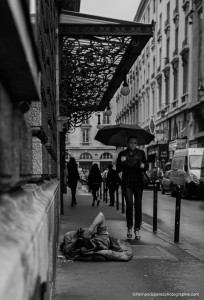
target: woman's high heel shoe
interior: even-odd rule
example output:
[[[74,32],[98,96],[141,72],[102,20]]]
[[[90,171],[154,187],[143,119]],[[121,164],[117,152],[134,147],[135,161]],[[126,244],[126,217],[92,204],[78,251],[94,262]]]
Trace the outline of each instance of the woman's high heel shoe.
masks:
[[[139,230],[136,230],[134,231],[135,235],[135,239],[138,240],[142,237],[141,236],[139,233]]]
[[[127,238],[131,239],[132,237],[132,229],[128,229],[127,234]]]

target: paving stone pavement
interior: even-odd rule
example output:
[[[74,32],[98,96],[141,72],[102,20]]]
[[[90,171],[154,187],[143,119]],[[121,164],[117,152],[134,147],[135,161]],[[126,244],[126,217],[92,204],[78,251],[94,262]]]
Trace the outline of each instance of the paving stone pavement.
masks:
[[[77,299],[128,299],[190,299],[204,299],[204,286],[203,282],[204,274],[204,265],[203,261],[190,254],[181,246],[175,244],[167,238],[165,234],[160,231],[157,235],[153,233],[150,225],[143,222],[141,232],[142,240],[128,240],[133,250],[134,254],[133,258],[128,262],[74,262],[65,260],[60,252],[58,254],[55,295],[54,300]],[[99,206],[91,207],[92,197],[83,186],[77,192],[77,206],[71,207],[70,189],[64,196],[64,214],[61,218],[59,245],[67,231],[74,230],[80,227],[88,227],[99,211],[103,212],[106,218],[110,234],[118,238],[126,240],[126,227],[125,214],[113,207],[109,207],[107,202],[101,201]]]

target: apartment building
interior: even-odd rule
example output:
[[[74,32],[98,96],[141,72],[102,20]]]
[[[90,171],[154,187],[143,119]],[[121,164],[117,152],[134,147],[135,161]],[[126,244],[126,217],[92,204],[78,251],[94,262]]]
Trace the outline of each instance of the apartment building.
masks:
[[[198,0],[194,1],[190,0],[149,0],[141,2],[135,17],[134,22],[149,23],[154,22],[155,26],[154,35],[149,41],[127,76],[130,92],[126,97],[122,96],[119,90],[115,95],[115,99],[117,104],[117,110],[116,123],[124,123],[137,124],[155,134],[155,139],[150,145],[146,146],[147,156],[153,167],[155,164],[161,166],[171,159],[176,148],[193,147],[204,147],[204,87],[203,55],[204,38],[203,40],[204,24],[202,10],[204,1]]]
[[[115,125],[116,113],[116,103],[113,102],[111,105],[112,116],[108,116],[104,115],[104,112],[97,112],[93,113],[91,117],[83,122],[81,126],[75,128],[73,132],[68,132],[66,135],[66,142],[65,140],[66,148],[65,160],[68,161],[70,156],[75,157],[79,167],[86,175],[93,164],[96,163],[98,164],[101,172],[107,169],[108,164],[115,163],[115,161],[117,154],[116,148],[113,146],[107,146],[99,142],[94,139],[100,126],[111,125]]]

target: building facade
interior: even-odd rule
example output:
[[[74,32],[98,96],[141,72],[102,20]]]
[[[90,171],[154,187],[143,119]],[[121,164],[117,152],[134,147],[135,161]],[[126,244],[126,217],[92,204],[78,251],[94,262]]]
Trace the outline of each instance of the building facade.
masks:
[[[61,194],[60,187],[61,183],[59,170],[60,160],[60,135],[63,130],[60,125],[58,102],[58,39],[57,35],[58,27],[58,19],[62,6],[66,2],[61,0],[33,1],[26,0],[16,1],[5,1],[1,4],[0,17],[0,59],[1,76],[0,81],[0,223],[0,249],[1,253],[0,262],[0,278],[1,282],[0,299],[51,299],[54,294],[54,288],[61,202]],[[80,1],[70,1],[69,9],[79,9]]]
[[[84,121],[80,127],[77,127],[73,133],[69,132],[66,135],[66,162],[68,162],[70,156],[75,157],[79,167],[86,175],[93,164],[97,163],[101,172],[107,169],[108,164],[113,163],[114,165],[117,154],[116,148],[113,146],[107,146],[95,140],[94,138],[100,126],[113,125],[115,124],[116,112],[116,102],[112,102],[110,107],[112,112],[112,116],[105,116],[103,112],[97,112],[93,114],[89,119]]]
[[[64,16],[62,12],[63,8],[69,10],[68,20],[72,23],[72,17],[80,10],[80,0],[26,0],[14,1],[6,0],[2,2],[0,13],[0,47],[0,149],[0,249],[1,253],[0,262],[0,278],[1,282],[0,299],[52,299],[54,291],[55,276],[60,216],[63,212],[63,195],[65,184],[64,176],[65,158],[65,137],[68,126],[67,115],[62,113],[63,104],[60,95],[60,86],[62,79],[62,41],[70,38],[70,26],[61,23],[60,18]],[[98,103],[88,103],[92,89],[97,101],[104,97],[101,110],[107,107],[112,96],[122,80],[119,75],[126,74],[126,68],[130,66],[138,53],[132,46],[132,36],[127,35],[128,28],[137,29],[135,24],[122,23],[118,24],[108,23],[102,29],[105,46],[107,46],[107,28],[111,37],[113,28],[122,35],[116,43],[109,41],[111,58],[114,49],[118,61],[107,60],[107,48],[102,45],[102,69],[100,63],[94,77],[98,85],[95,91],[95,80],[88,92],[81,94],[81,89],[75,88],[67,81],[68,91],[72,95],[76,92],[76,97],[65,98],[67,112],[73,102],[73,119],[78,106],[78,98],[82,102],[83,108],[89,104],[89,110],[98,112]],[[74,154],[81,168],[88,169],[93,162],[100,164],[101,171],[106,168],[107,164],[113,161],[115,151],[114,147],[103,146],[92,142],[97,130],[98,113],[92,118],[75,131],[79,135],[74,139],[70,132],[67,143],[74,142],[73,147]],[[70,67],[72,60],[68,59],[65,69],[72,72],[71,78],[78,78],[72,84],[83,79],[81,86],[88,81],[85,73]],[[138,32],[143,34],[139,49],[141,49],[152,34],[152,26],[141,25]],[[91,66],[98,63],[98,54],[96,60],[87,47],[82,47],[82,52],[86,49],[86,57]],[[81,37],[81,30],[88,30],[89,26],[75,24]],[[98,32],[94,21],[91,27],[93,38]],[[110,71],[115,77],[110,86]],[[101,124],[109,123],[107,119],[103,120],[101,112]],[[98,79],[104,78],[103,84],[98,83]],[[114,124],[114,112],[111,118],[111,124]],[[79,51],[76,46],[73,57]],[[63,47],[73,49],[70,44]],[[89,71],[91,82],[93,73]],[[33,8],[29,14],[30,3]],[[86,102],[82,97],[86,94]],[[102,40],[96,39],[98,44]],[[77,58],[82,59],[80,53]],[[91,32],[87,31],[88,38]],[[121,58],[123,63],[119,65]],[[123,38],[126,34],[125,43]],[[99,77],[98,69],[101,73]]]
[[[199,1],[185,0],[181,1],[157,0],[141,1],[136,15],[134,21],[144,23],[149,23],[154,22],[155,26],[154,34],[129,72],[128,76],[128,80],[130,91],[129,95],[125,97],[121,95],[119,90],[115,95],[115,99],[117,104],[117,112],[116,123],[120,122],[133,124],[136,123],[155,134],[155,139],[151,144],[146,147],[148,159],[153,166],[158,164],[161,166],[171,159],[176,148],[191,147],[204,147],[204,127],[203,117],[204,98],[203,87],[204,83],[203,60],[203,42],[204,24],[202,10],[204,1]]]

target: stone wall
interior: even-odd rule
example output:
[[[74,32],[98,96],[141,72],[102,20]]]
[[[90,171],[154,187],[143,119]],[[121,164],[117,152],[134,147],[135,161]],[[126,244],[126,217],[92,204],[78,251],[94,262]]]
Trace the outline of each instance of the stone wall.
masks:
[[[57,142],[56,109],[56,71],[55,60],[56,46],[57,10],[58,1],[44,1],[36,0],[37,9],[32,28],[30,21],[30,16],[26,6],[30,1],[19,1],[15,4],[5,0],[0,11],[0,68],[1,72],[0,85],[0,300],[30,300],[51,299],[54,287],[60,208],[60,185],[57,176]]]
[[[22,184],[29,180],[32,174],[32,156],[31,131],[29,125],[25,119],[23,114],[17,106],[13,104],[10,98],[3,85],[0,82],[0,192],[4,191]]]
[[[57,250],[57,243],[59,220],[59,183],[56,179],[39,185],[27,184],[21,189],[16,190],[15,192],[5,193],[0,197],[0,290],[0,299],[13,300],[24,300],[51,299],[53,291],[55,274],[55,265]]]

